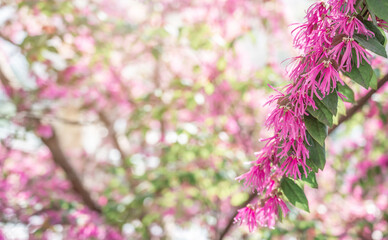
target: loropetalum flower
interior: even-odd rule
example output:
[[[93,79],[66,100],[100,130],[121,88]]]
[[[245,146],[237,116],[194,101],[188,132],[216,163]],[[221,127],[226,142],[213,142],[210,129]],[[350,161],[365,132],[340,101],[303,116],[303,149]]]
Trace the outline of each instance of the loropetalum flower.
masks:
[[[287,73],[292,82],[281,91],[274,89],[277,93],[266,103],[274,108],[265,122],[265,126],[274,130],[273,136],[263,140],[265,144],[262,150],[258,153],[258,157],[249,171],[236,179],[244,182],[245,187],[250,187],[257,192],[258,200],[250,203],[247,207],[239,210],[235,220],[248,225],[251,232],[258,226],[274,227],[280,208],[284,216],[289,210],[281,197],[280,184],[282,177],[291,177],[295,179],[299,179],[308,174],[312,170],[308,167],[309,159],[308,142],[304,120],[304,116],[309,115],[307,108],[317,109],[313,98],[322,99],[334,91],[338,84],[345,85],[340,76],[339,71],[350,72],[353,66],[359,67],[363,61],[370,63],[370,54],[354,40],[355,35],[362,35],[366,38],[374,37],[373,32],[369,31],[356,16],[362,9],[356,5],[356,0],[330,0],[326,3],[319,2],[312,5],[307,11],[306,22],[296,27],[294,31],[294,46],[302,52],[301,56],[295,57],[292,61],[291,70]],[[379,20],[380,25],[388,24]],[[342,99],[343,95],[338,94]]]
[[[238,213],[235,219],[237,219],[240,221],[240,225],[243,223],[247,224],[249,228],[250,231],[253,231],[257,226],[256,212],[252,205],[248,205],[248,206],[238,210]]]
[[[301,173],[299,169],[299,165],[301,165],[302,166],[307,178],[307,173],[306,168],[309,168],[304,161],[294,156],[289,156],[283,163],[281,167],[282,170],[283,168],[283,172],[281,172],[287,176],[293,176],[294,179],[301,178]]]
[[[259,188],[261,188],[265,186],[265,181],[267,181],[267,178],[270,170],[269,165],[262,165],[264,166],[259,165],[255,165],[251,167],[250,171],[244,174],[237,178],[237,180],[241,180],[245,178],[245,184],[244,182],[245,187],[258,187],[259,189],[256,189],[259,191],[263,191]],[[263,167],[267,167],[266,169]]]
[[[337,82],[339,82],[343,85],[344,84],[338,73],[338,65],[336,61],[332,59],[326,59],[322,58],[320,63],[311,69],[306,75],[306,84],[308,85],[318,98],[322,99],[321,98],[316,90],[318,90],[326,95],[330,94],[331,91],[337,86]]]
[[[260,208],[257,212],[257,216],[259,224],[266,227],[273,228],[275,224],[275,220],[279,213],[280,213],[279,208],[285,217],[289,210],[285,203],[281,198],[276,195],[270,197],[264,202],[263,207]]]
[[[365,35],[369,37],[373,37],[374,33],[368,30],[360,20],[354,16],[348,15],[344,16],[341,16],[335,19],[332,30],[332,35],[335,35],[335,32],[341,32],[349,36],[353,36],[356,30],[357,34],[361,34]]]
[[[377,18],[376,21],[377,21],[377,25],[383,29],[384,31],[388,32],[388,23],[385,21],[381,19]]]
[[[368,59],[371,55],[362,47],[351,37],[343,36],[341,42],[335,46],[333,48],[330,53],[332,54],[337,62],[340,62],[339,66],[342,69],[348,72],[351,71],[352,67],[351,61],[354,53],[356,55],[357,65],[358,68],[364,59],[365,60],[369,63],[371,62]],[[341,54],[343,50],[344,50],[344,54]],[[342,60],[340,61],[340,57]]]
[[[268,196],[260,202],[259,207],[250,204],[247,206],[239,210],[237,215],[235,219],[236,222],[239,221],[241,226],[243,223],[248,225],[249,230],[252,231],[258,226],[273,228],[275,225],[277,216],[281,213],[284,217],[290,211],[285,203],[278,195],[274,194],[275,195]]]

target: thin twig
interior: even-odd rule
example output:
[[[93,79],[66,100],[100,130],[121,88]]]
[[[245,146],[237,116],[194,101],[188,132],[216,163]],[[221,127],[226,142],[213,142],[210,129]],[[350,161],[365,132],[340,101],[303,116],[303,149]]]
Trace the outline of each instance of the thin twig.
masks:
[[[388,75],[387,73],[378,83],[378,85],[376,90],[373,89],[371,90],[361,98],[358,100],[354,106],[350,108],[346,111],[346,115],[341,117],[338,122],[338,124],[330,128],[328,132],[329,134],[333,132],[337,127],[350,118],[360,110],[361,110],[364,105],[368,103],[369,100],[375,92],[376,93],[388,80]]]
[[[90,193],[85,187],[82,182],[79,176],[69,162],[67,158],[63,152],[61,148],[57,137],[53,128],[53,133],[51,137],[47,138],[41,138],[42,142],[47,146],[51,153],[53,159],[56,164],[62,168],[66,175],[66,176],[71,183],[72,187],[76,193],[80,196],[85,205],[89,207],[92,210],[96,211],[97,213],[101,213],[102,211],[99,205],[91,198]]]
[[[54,161],[65,173],[67,178],[71,183],[73,189],[80,197],[86,206],[100,214],[103,212],[100,207],[92,198],[90,192],[86,189],[77,173],[71,165],[68,159],[60,146],[59,141],[57,137],[54,128],[53,133],[51,137],[47,138],[41,137],[42,142],[47,146],[51,153],[52,157]],[[10,81],[4,73],[1,64],[0,66],[0,82],[6,90],[8,88],[9,97],[12,99],[15,93],[14,89],[11,85]],[[39,122],[39,118],[33,118],[33,120]]]
[[[220,237],[219,239],[222,240],[233,226],[234,220],[237,214],[237,210],[245,206],[251,202],[257,195],[257,193],[251,193],[246,201],[239,206],[235,209],[234,208],[234,213],[230,220],[229,220],[227,225],[223,231],[221,232]]]
[[[100,119],[107,129],[108,130],[108,134],[111,139],[114,146],[119,152],[123,161],[124,161],[127,156],[123,149],[122,148],[118,140],[118,137],[115,130],[114,129],[110,120],[106,114],[102,111],[98,113],[98,115]]]

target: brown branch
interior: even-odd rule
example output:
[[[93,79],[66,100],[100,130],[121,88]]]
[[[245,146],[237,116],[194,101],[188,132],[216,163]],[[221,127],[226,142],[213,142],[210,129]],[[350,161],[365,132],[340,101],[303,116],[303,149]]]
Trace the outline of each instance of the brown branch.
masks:
[[[236,217],[238,209],[242,208],[251,202],[257,195],[257,193],[251,193],[246,201],[239,206],[235,208],[232,216],[228,222],[227,226],[224,229],[221,233],[219,239],[222,240],[233,226],[234,220],[235,216]]]
[[[329,129],[328,134],[330,134],[341,124],[349,119],[356,113],[365,105],[375,92],[376,93],[387,81],[388,83],[388,74],[378,81],[378,85],[376,90],[373,89],[371,90],[361,98],[357,101],[355,105],[346,111],[346,115],[341,117],[338,122],[338,124],[334,126]],[[236,217],[238,209],[245,206],[251,202],[257,195],[256,193],[252,193],[246,201],[237,208],[233,209],[233,214],[229,220],[227,225],[223,231],[221,232],[220,237],[219,239],[222,240],[228,233],[232,227],[233,226],[234,218]]]
[[[3,89],[10,99],[14,97],[14,88],[12,87],[10,79],[7,77],[2,68],[1,63],[1,58],[0,61],[0,82],[3,86]]]
[[[379,79],[378,85],[376,90],[373,89],[371,90],[361,98],[358,100],[354,106],[350,108],[346,111],[346,115],[341,117],[338,122],[338,124],[330,128],[328,132],[330,134],[341,124],[349,119],[360,110],[362,109],[364,105],[368,103],[369,100],[375,92],[376,93],[388,80],[388,75],[387,73],[380,81]]]
[[[78,175],[74,169],[70,164],[67,158],[63,152],[60,146],[58,139],[53,128],[53,135],[49,138],[41,138],[42,142],[47,146],[51,153],[53,159],[56,164],[62,168],[65,173],[67,178],[71,182],[73,190],[80,196],[85,205],[89,207],[92,210],[96,211],[97,213],[101,213],[102,211],[99,205],[91,198],[90,193],[86,189]]]
[[[84,186],[81,180],[76,172],[69,162],[67,158],[60,147],[58,139],[53,128],[53,135],[49,138],[41,138],[42,142],[47,146],[51,153],[52,157],[54,161],[58,166],[62,168],[65,173],[67,178],[71,183],[73,190],[79,195],[86,206],[95,211],[100,214],[102,211],[99,205],[91,198],[90,194]],[[9,78],[5,75],[1,65],[0,66],[0,81],[5,89],[9,89],[9,97],[12,98],[14,94],[14,89],[11,85]],[[40,122],[37,118],[35,121]]]
[[[11,44],[14,45],[16,44],[10,39],[10,38],[6,36],[1,33],[0,34],[0,38],[4,40],[5,41],[6,41]]]
[[[53,119],[58,121],[64,124],[71,125],[79,126],[83,126],[97,124],[98,122],[97,120],[87,121],[82,121],[67,119],[62,117],[56,116],[53,117]]]
[[[119,142],[118,141],[117,135],[110,121],[104,112],[99,112],[98,115],[100,119],[107,129],[108,130],[108,134],[112,141],[113,145],[119,152],[123,160],[123,162],[126,157],[126,155]]]
[[[102,111],[98,113],[98,115],[100,119],[107,129],[108,131],[108,136],[111,140],[114,148],[116,148],[119,152],[121,156],[121,167],[125,169],[127,172],[126,178],[129,184],[130,183],[132,187],[138,184],[138,182],[136,179],[132,178],[133,174],[133,172],[131,166],[127,161],[128,156],[123,149],[120,144],[118,140],[118,135],[113,127],[113,126],[108,116]]]

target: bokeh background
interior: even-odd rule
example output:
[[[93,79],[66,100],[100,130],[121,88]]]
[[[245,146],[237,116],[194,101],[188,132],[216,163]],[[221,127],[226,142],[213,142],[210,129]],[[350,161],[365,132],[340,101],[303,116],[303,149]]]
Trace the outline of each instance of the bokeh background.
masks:
[[[248,199],[250,192],[234,179],[245,172],[262,146],[258,139],[270,135],[262,124],[270,109],[262,107],[272,90],[267,84],[277,87],[286,85],[287,59],[298,54],[292,47],[292,23],[302,22],[306,9],[315,1],[301,0],[95,0],[1,0],[0,5],[0,220],[0,239],[294,239],[388,239],[388,193],[387,88],[382,88],[361,111],[336,130],[327,142],[327,166],[318,176],[319,189],[306,188],[311,213],[295,209],[274,229],[261,229],[249,234],[246,227],[231,224],[238,207]],[[387,61],[376,57],[374,63],[378,77],[388,72]],[[367,91],[349,83],[356,91],[356,98]]]

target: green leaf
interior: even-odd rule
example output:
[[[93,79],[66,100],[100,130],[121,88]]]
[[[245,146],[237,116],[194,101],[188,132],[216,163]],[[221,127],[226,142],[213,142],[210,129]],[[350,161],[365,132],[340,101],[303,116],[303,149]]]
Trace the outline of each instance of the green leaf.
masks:
[[[384,112],[383,106],[380,102],[376,102],[377,106],[379,110],[379,116],[385,125],[386,123],[387,125],[388,120],[387,117],[388,117]]]
[[[372,21],[362,20],[362,21],[366,28],[374,33],[377,40],[384,46],[386,42],[386,39],[382,32],[380,28],[375,25],[374,24]]]
[[[344,84],[345,85],[338,84],[337,87],[338,91],[346,97],[348,99],[344,99],[344,101],[352,103],[356,102],[355,101],[354,93],[353,91],[348,85]]]
[[[387,58],[387,54],[385,48],[379,41],[376,37],[372,38],[367,38],[365,35],[355,34],[353,37],[358,43],[367,49],[377,54],[386,58]]]
[[[162,50],[161,46],[158,45],[158,46],[152,48],[151,51],[152,54],[155,59],[159,59],[160,55],[161,57]]]
[[[373,14],[386,21],[387,23],[388,21],[388,1],[384,0],[366,0],[367,3],[369,11],[373,13]]]
[[[227,61],[225,57],[222,57],[218,60],[217,65],[217,69],[220,71],[224,71],[227,65]]]
[[[370,82],[370,87],[375,90],[377,90],[378,84],[377,76],[376,75],[374,71],[372,78]]]
[[[278,219],[281,223],[283,220],[283,212],[281,207],[279,205],[278,208]]]
[[[307,165],[311,167],[314,172],[318,172],[318,168],[319,169],[323,170],[325,166],[326,160],[325,145],[321,146],[318,142],[313,139],[310,134],[307,133],[307,142],[308,140],[307,148],[309,151],[309,158],[307,161]]]
[[[321,146],[324,146],[326,137],[327,137],[327,128],[324,124],[320,122],[315,118],[311,116],[305,116],[304,119],[305,125],[308,132]]]
[[[312,170],[311,172],[307,174],[307,177],[305,176],[303,167],[301,165],[299,168],[300,172],[304,173],[302,175],[302,179],[300,179],[312,188],[318,189],[318,185],[315,174]]]
[[[299,208],[308,212],[309,212],[309,210],[308,201],[302,188],[297,185],[292,179],[285,177],[284,177],[281,182],[281,188],[284,194],[290,203]]]
[[[338,96],[337,92],[335,89],[333,92],[328,95],[324,98],[322,99],[322,103],[326,106],[333,115],[335,115],[337,114]]]
[[[338,106],[338,112],[337,116],[342,116],[340,115],[346,116],[346,107],[344,103],[341,99],[339,99]]]
[[[47,50],[51,52],[58,53],[58,51],[55,47],[51,46],[49,46],[48,45]]]
[[[353,57],[352,66],[352,71],[350,72],[346,72],[343,74],[350,78],[357,83],[367,89],[369,88],[371,79],[372,79],[374,72],[372,68],[369,63],[368,64],[365,60],[361,63],[359,68],[357,68],[357,65],[355,60]],[[355,56],[355,54],[352,55]]]
[[[316,106],[319,109],[315,110],[310,106],[307,109],[309,113],[321,122],[329,126],[332,126],[333,124],[333,115],[330,111],[318,98],[314,97],[314,99]]]

